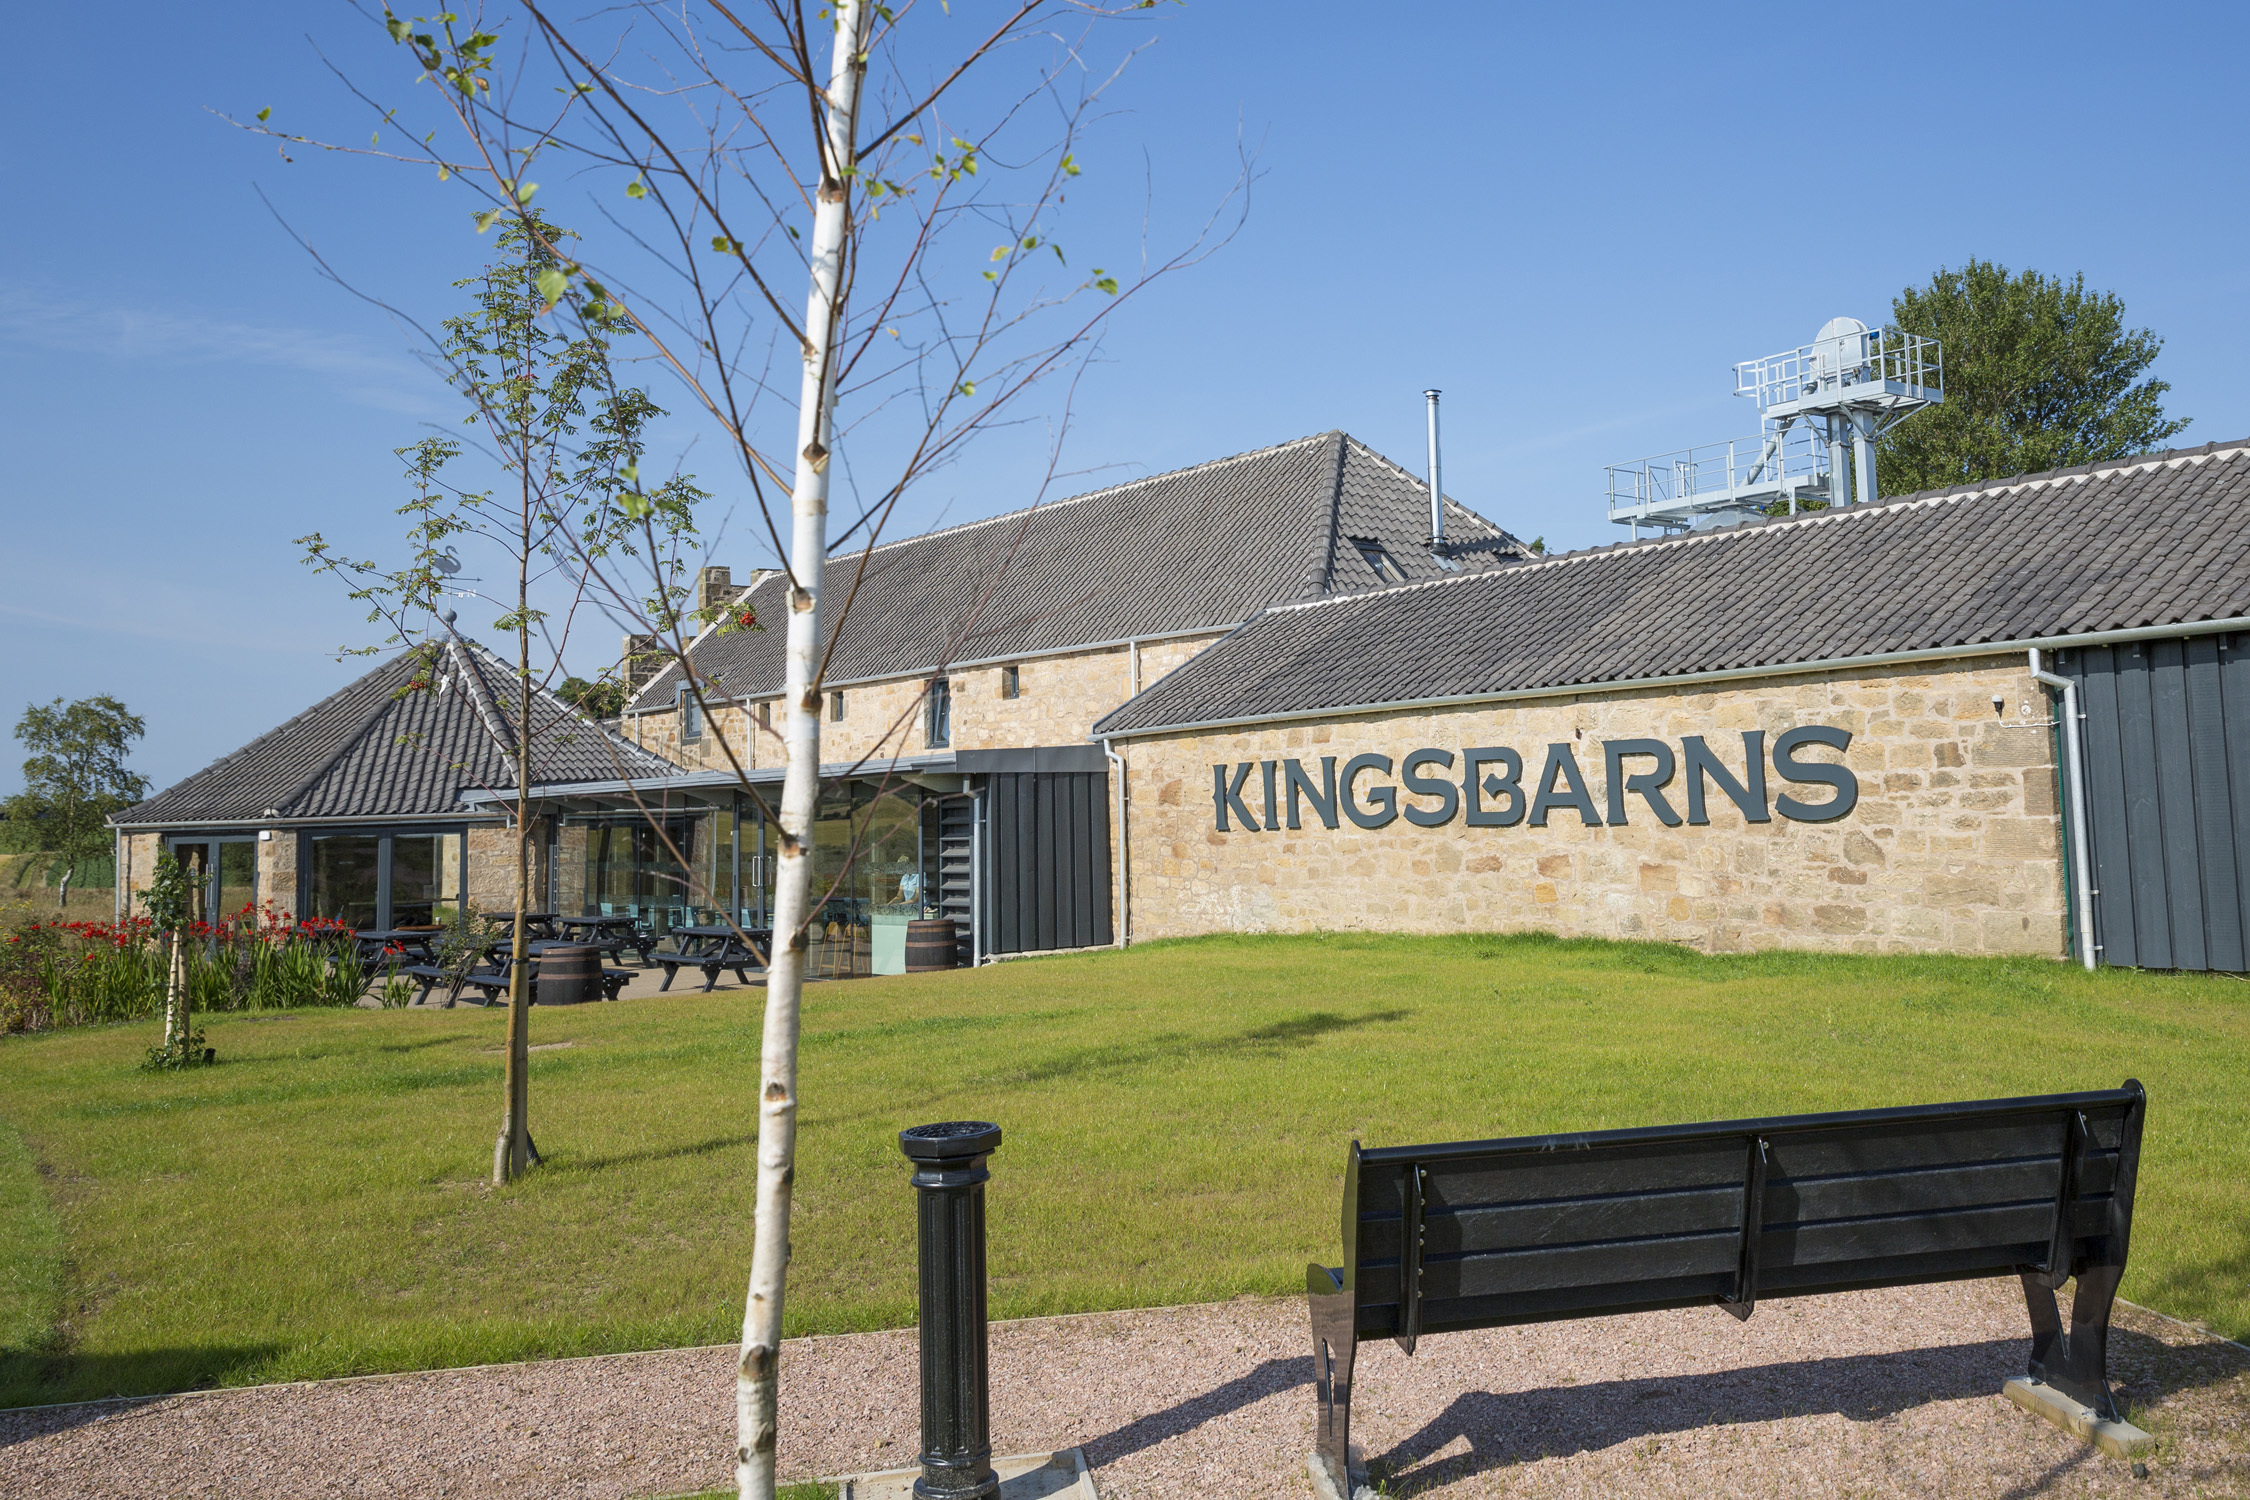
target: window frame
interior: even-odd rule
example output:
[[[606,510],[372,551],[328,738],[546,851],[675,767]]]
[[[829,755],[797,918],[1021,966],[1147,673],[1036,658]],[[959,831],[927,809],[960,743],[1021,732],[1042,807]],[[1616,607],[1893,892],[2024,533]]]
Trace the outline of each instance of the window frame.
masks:
[[[679,697],[680,725],[680,738],[683,743],[699,742],[704,738],[706,726],[705,716],[700,702],[691,687],[682,684]]]
[[[925,747],[930,750],[951,749],[951,714],[952,696],[950,679],[944,676],[936,676],[927,682],[924,698],[924,719]]]
[[[1351,537],[1350,542],[1382,586],[1394,586],[1411,581],[1402,566],[1379,538]]]

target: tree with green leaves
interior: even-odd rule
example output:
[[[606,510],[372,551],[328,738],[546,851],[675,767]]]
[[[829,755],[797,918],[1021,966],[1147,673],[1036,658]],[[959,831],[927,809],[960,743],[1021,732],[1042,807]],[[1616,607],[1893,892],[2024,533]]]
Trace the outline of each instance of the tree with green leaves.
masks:
[[[82,865],[115,847],[108,817],[145,799],[149,781],[125,765],[134,742],[146,736],[145,721],[113,696],[103,694],[67,703],[59,696],[49,705],[29,705],[15,727],[15,735],[29,753],[22,766],[25,789],[6,800],[8,825],[33,830],[35,847],[56,852],[61,869],[57,904],[66,906],[71,883]]]
[[[566,677],[556,690],[557,696],[579,710],[591,720],[615,719],[623,710],[625,696],[622,684],[609,678],[592,682],[574,675]]]
[[[2113,459],[2153,449],[2188,426],[2187,419],[2167,419],[2161,402],[2169,383],[2142,377],[2164,344],[2150,329],[2127,327],[2123,301],[2113,293],[2087,290],[2082,272],[2066,280],[1972,258],[1960,270],[1940,269],[1927,285],[1905,289],[1893,302],[1893,321],[1900,330],[1937,339],[1943,347],[1944,401],[1909,418],[1882,439],[1877,452],[1882,493],[1897,495]]]
[[[457,545],[467,540],[504,559],[511,576],[492,627],[511,636],[516,650],[511,724],[489,701],[472,662],[462,679],[514,779],[515,886],[503,1116],[494,1151],[494,1184],[513,1182],[539,1160],[528,1126],[529,912],[533,834],[530,789],[537,754],[534,691],[557,677],[573,617],[585,601],[585,567],[646,543],[658,552],[644,610],[666,618],[683,606],[677,539],[691,533],[694,507],[704,496],[685,475],[644,486],[639,471],[648,423],[663,414],[643,390],[618,384],[610,367],[611,342],[623,329],[601,304],[567,286],[556,251],[572,237],[532,210],[502,223],[497,263],[454,285],[471,292],[475,310],[446,319],[438,350],[458,391],[467,398],[481,456],[505,481],[492,489],[453,477],[464,444],[435,434],[400,450],[414,494],[398,513],[407,518],[407,560],[398,566],[344,557],[317,532],[299,539],[310,565],[350,582],[350,598],[370,606],[369,622],[389,625],[389,636],[370,652],[414,641],[434,659],[461,643],[449,599],[460,593]],[[435,673],[421,673],[403,691],[423,690]]]

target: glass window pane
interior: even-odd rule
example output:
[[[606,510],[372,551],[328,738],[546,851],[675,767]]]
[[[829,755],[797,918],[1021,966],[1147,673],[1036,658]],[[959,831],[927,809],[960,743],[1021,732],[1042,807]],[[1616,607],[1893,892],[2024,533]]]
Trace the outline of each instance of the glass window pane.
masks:
[[[216,915],[222,919],[232,921],[243,917],[246,908],[254,908],[257,897],[256,880],[257,846],[254,842],[238,841],[218,844],[218,902]]]
[[[375,834],[316,835],[311,841],[310,915],[335,920],[354,927],[373,927],[377,921],[377,866],[380,838]]]
[[[433,926],[440,894],[441,857],[439,846],[445,840],[439,835],[401,835],[392,836],[390,925],[395,928]]]

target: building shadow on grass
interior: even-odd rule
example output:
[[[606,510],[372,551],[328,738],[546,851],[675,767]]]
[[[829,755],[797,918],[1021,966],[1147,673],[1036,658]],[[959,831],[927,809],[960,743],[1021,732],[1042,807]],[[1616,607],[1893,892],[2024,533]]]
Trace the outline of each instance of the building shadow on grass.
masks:
[[[0,1438],[0,1448],[93,1423],[177,1393],[218,1387],[230,1374],[268,1362],[283,1350],[279,1344],[209,1346],[118,1354],[41,1353],[18,1350],[0,1350]]]
[[[1307,1047],[1327,1035],[1410,1019],[1414,1012],[1407,1009],[1389,1009],[1348,1015],[1327,1011],[1315,1011],[1213,1039],[1169,1032],[1125,1043],[1069,1050],[993,1075],[981,1081],[1036,1084],[1228,1054],[1274,1053]]]

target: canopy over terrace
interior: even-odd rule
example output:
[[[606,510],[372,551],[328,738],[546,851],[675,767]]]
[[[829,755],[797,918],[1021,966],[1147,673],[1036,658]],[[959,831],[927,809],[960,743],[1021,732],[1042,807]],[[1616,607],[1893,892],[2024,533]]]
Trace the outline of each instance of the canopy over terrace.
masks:
[[[951,918],[964,964],[998,953],[1100,945],[1111,941],[1107,765],[1097,746],[947,751],[824,765],[814,835],[817,971],[831,975],[895,972],[902,966],[906,923],[918,919]],[[768,828],[785,772],[777,768],[684,772],[636,780],[603,780],[540,788],[539,813],[547,819],[552,907],[564,913],[633,917],[657,932],[729,919],[747,928],[770,925],[776,842]],[[469,789],[460,798],[469,808],[497,810],[506,793]]]

